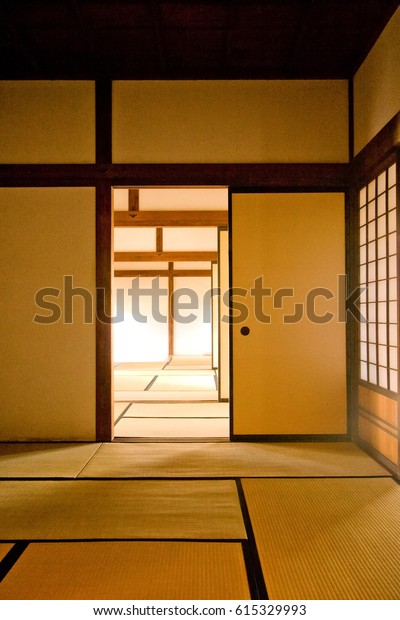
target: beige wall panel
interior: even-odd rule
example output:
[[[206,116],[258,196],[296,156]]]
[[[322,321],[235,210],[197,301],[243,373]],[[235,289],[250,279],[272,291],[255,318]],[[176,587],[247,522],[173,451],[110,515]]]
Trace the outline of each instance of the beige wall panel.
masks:
[[[218,257],[219,265],[219,277],[220,295],[219,299],[220,305],[219,311],[220,323],[219,362],[219,398],[225,400],[229,398],[230,394],[230,342],[229,323],[221,320],[229,315],[229,307],[225,303],[224,296],[229,287],[229,236],[228,231],[222,230],[219,233],[219,253]]]
[[[346,389],[345,324],[338,322],[338,274],[345,274],[344,199],[342,194],[234,194],[232,205],[232,287],[243,287],[248,294],[236,300],[249,306],[249,319],[233,326],[233,408],[234,434],[339,434],[347,432]],[[323,286],[334,294],[334,299],[316,298],[315,311],[319,316],[331,311],[334,319],[324,324],[316,324],[306,317],[294,324],[283,323],[283,316],[294,314],[294,302],[304,304],[309,290]],[[269,325],[256,319],[251,291],[258,276],[263,276],[263,287],[271,289],[273,293],[282,288],[294,288],[294,296],[283,300],[283,309],[272,309],[272,297],[264,297],[263,313],[272,317]],[[241,335],[240,328],[245,325],[251,330],[248,336]]]
[[[201,81],[114,81],[113,86],[113,163],[158,163],[303,162],[346,162],[348,158],[348,127],[347,84],[346,80]]]
[[[370,390],[362,386],[359,386],[358,391],[358,403],[360,408],[369,413],[397,427],[398,419],[397,408],[398,410],[397,401],[387,397],[384,395],[372,390]]]
[[[398,463],[398,440],[394,437],[373,423],[361,416],[358,416],[358,431],[360,438],[369,444],[393,463],[397,465]]]
[[[0,163],[95,163],[95,82],[83,81],[0,81]]]
[[[73,287],[85,287],[95,297],[95,192],[93,188],[65,188],[15,189],[1,188],[0,193],[1,222],[0,227],[0,280],[2,293],[0,303],[0,339],[2,344],[3,360],[0,370],[1,411],[0,422],[0,440],[95,440],[95,323],[84,324],[83,302],[77,298],[74,303],[74,318],[72,324],[65,324],[63,316],[54,324],[40,324],[33,322],[34,315],[47,316],[51,313],[35,305],[35,293],[45,287],[63,288],[63,275],[73,275]],[[54,296],[47,299],[63,306],[64,296],[62,292],[57,300]]]
[[[354,78],[354,107],[355,153],[359,152],[386,124],[400,109],[400,7],[386,27]]]

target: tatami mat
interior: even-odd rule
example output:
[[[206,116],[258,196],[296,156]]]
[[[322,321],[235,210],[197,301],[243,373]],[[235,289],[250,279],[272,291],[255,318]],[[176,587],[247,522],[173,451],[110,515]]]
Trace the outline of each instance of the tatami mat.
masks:
[[[159,370],[153,369],[155,373],[149,373],[149,369],[144,369],[128,370],[116,368],[114,372],[114,376],[124,375],[139,376],[147,375],[152,374],[160,376],[194,376],[192,375],[201,376],[214,376],[215,371],[211,369],[199,369],[193,370],[189,369],[169,369]]]
[[[85,477],[248,477],[301,476],[389,476],[387,471],[352,443],[282,443],[270,444],[225,442],[227,443],[131,444],[115,443],[103,444],[92,460],[83,470],[81,475]]]
[[[204,390],[194,391],[154,391],[150,390],[148,391],[116,391],[114,394],[114,401],[124,401],[129,400],[135,402],[156,401],[218,401],[218,394],[217,390],[209,391]]]
[[[162,538],[197,539],[241,539],[246,536],[234,481],[90,481],[75,480],[71,481],[0,481],[0,540],[54,540]]]
[[[14,544],[4,543],[0,543],[0,563],[11,549],[12,549],[13,545]],[[0,595],[0,599],[1,601],[1,597]]]
[[[215,418],[219,417],[224,418],[229,418],[229,403],[222,403],[218,402],[210,403],[193,402],[189,403],[133,403],[126,415],[127,417],[131,417],[174,418]]]
[[[274,599],[400,599],[400,487],[391,479],[259,480],[243,480],[243,486],[269,596]]]
[[[216,389],[215,379],[213,375],[207,376],[208,375],[202,376],[195,375],[189,376],[164,376],[158,376],[149,390],[153,392],[162,391],[196,391],[203,390],[208,391]]]
[[[114,391],[124,391],[129,390],[138,391],[145,390],[146,388],[154,378],[154,375],[138,375],[140,376],[129,374],[120,374],[114,376]]]
[[[140,418],[124,417],[115,425],[115,437],[152,438],[229,438],[229,419],[225,418],[206,419],[184,418],[175,419],[161,418]]]
[[[211,356],[187,356],[189,357],[181,356],[174,356],[168,364],[167,368],[189,368],[193,369],[204,368],[211,368]]]
[[[100,444],[90,443],[2,443],[0,447],[0,478],[38,477],[67,478],[76,477],[98,449]]]
[[[0,585],[0,599],[9,599],[118,600],[244,600],[250,597],[241,545],[237,543],[147,542],[93,542],[89,543],[39,543],[30,545]]]
[[[120,362],[115,365],[115,372],[118,373],[121,371],[140,370],[162,370],[167,363],[167,360],[160,362]]]

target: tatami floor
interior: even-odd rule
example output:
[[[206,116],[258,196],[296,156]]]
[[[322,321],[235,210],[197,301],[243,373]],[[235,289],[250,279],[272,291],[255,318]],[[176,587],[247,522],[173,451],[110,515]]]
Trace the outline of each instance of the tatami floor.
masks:
[[[131,600],[198,599],[395,599],[400,599],[400,486],[385,469],[352,443],[198,443],[0,444],[0,599],[127,599]]]
[[[116,438],[149,439],[176,439],[229,438],[229,405],[218,401],[217,373],[212,367],[211,356],[175,356],[163,362],[135,362],[114,364],[114,429]]]

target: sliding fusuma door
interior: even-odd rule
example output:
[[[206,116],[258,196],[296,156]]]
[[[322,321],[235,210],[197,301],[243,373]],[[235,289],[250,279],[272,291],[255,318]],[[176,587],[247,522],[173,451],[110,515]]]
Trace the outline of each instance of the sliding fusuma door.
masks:
[[[346,384],[345,300],[341,291],[345,291],[345,234],[344,195],[339,193],[233,193],[231,203],[231,276],[232,382],[233,436],[292,437],[345,436],[347,432]]]

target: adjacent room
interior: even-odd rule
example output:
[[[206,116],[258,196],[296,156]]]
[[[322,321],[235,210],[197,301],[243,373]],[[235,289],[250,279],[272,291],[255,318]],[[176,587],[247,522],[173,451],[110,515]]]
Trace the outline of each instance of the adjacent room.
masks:
[[[228,315],[229,309],[223,297],[228,287],[228,254],[227,250],[228,188],[176,188],[113,188],[114,242],[113,314],[116,318],[113,328],[114,422],[116,439],[227,439],[229,435],[229,335],[220,315]]]

